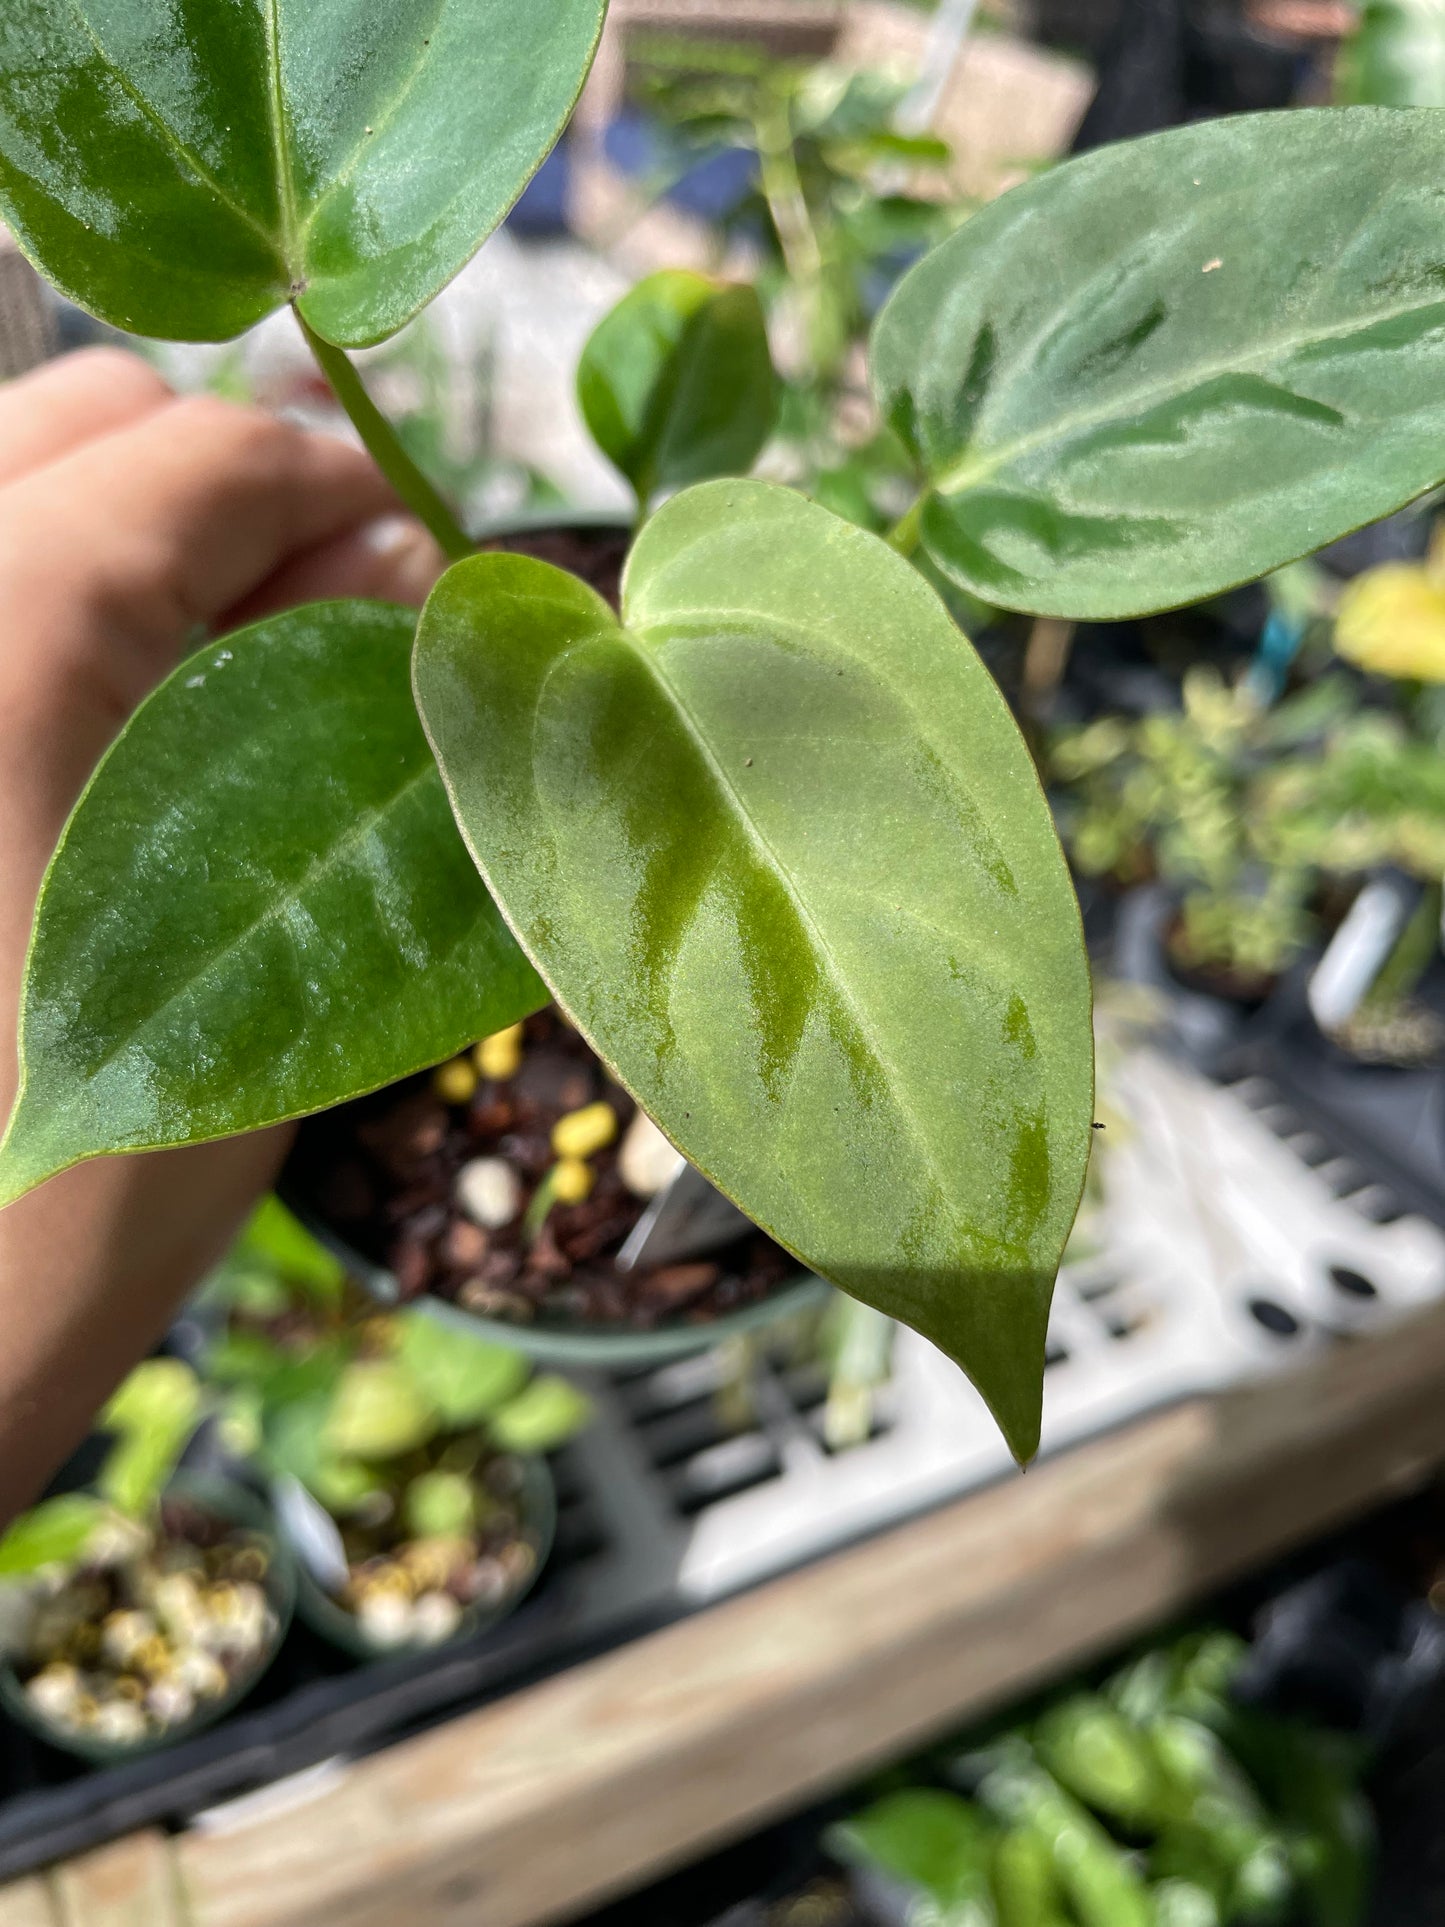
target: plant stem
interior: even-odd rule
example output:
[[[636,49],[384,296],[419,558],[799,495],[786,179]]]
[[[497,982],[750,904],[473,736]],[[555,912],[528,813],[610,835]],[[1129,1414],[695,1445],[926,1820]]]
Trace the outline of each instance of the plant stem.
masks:
[[[347,353],[316,334],[297,311],[297,321],[321,371],[360,436],[363,443],[406,508],[424,524],[451,562],[472,554],[476,547],[461,527],[452,509],[406,453],[394,429],[372,400]]]
[[[911,556],[919,546],[923,513],[929,491],[925,488],[920,493],[912,505],[888,532],[885,538],[890,546],[906,557]]]
[[[754,118],[754,137],[759,158],[759,181],[782,251],[785,271],[797,289],[803,312],[803,324],[810,377],[815,383],[823,378],[830,355],[826,314],[826,263],[822,244],[811,214],[795,154],[790,113],[786,100],[780,100]]]

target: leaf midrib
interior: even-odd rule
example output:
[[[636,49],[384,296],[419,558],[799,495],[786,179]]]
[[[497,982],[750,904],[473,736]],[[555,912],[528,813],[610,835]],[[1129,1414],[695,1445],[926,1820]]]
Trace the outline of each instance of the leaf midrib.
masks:
[[[348,856],[420,786],[430,779],[440,780],[434,763],[430,756],[387,797],[354,819],[347,831],[312,862],[295,882],[271,901],[253,921],[204,958],[186,978],[83,1073],[85,1083],[92,1083],[124,1052],[153,1031],[162,1018],[210,978],[233,956],[241,951],[291,907],[303,904],[306,894],[340,867],[343,856]],[[22,1031],[21,1048],[23,1063],[25,1038]]]
[[[163,143],[231,213],[264,241],[285,268],[286,258],[275,235],[222,185],[194,149],[189,146],[156,108],[134,85],[121,67],[108,52],[97,31],[78,0],[68,0],[73,16],[89,40],[98,58],[124,96],[160,136]]]
[[[731,778],[717,758],[677,688],[663,668],[658,648],[641,646],[638,634],[622,624],[616,633],[657,684],[745,835],[781,879],[795,910],[826,965],[829,978],[886,1077],[892,1106],[917,1144],[940,1197],[946,1200],[950,1193],[930,1134],[910,1105],[899,1096],[906,1087],[879,1041],[872,1019],[859,1006],[829,944],[804,901],[795,879],[750,813]]]
[[[296,256],[297,221],[296,188],[290,157],[280,56],[279,0],[265,0],[263,23],[266,52],[268,113],[282,224],[282,253],[288,264],[294,290],[301,277],[301,268]]]
[[[1109,421],[1143,413],[1165,401],[1181,398],[1211,380],[1287,357],[1300,350],[1437,308],[1445,319],[1445,297],[1432,301],[1411,303],[1353,319],[1338,326],[1278,338],[1252,354],[1239,354],[1226,362],[1199,364],[1186,375],[1146,386],[1135,393],[1054,421],[1033,433],[1019,437],[983,457],[969,456],[933,480],[934,491],[943,496],[955,496],[992,479],[999,471],[1052,442],[1067,440]]]

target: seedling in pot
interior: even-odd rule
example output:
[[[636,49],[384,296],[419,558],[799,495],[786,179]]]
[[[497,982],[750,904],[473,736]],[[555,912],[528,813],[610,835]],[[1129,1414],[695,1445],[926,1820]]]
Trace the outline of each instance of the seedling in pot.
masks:
[[[359,1298],[324,1334],[281,1318],[266,1331],[248,1312],[236,1317],[211,1349],[206,1371],[225,1390],[231,1446],[256,1455],[274,1482],[278,1512],[302,1564],[301,1612],[325,1634],[357,1653],[434,1644],[491,1623],[520,1601],[537,1576],[551,1542],[554,1502],[542,1456],[556,1450],[588,1422],[589,1403],[557,1376],[533,1377],[520,1356],[469,1333],[447,1330],[418,1309],[381,1315]]]
[[[396,488],[457,559],[421,618],[354,603],[304,609],[205,647],[156,692],[119,737],[77,808],[44,884],[24,991],[21,1094],[0,1155],[0,1201],[89,1156],[214,1138],[317,1110],[441,1062],[555,999],[668,1138],[787,1251],[883,1312],[910,1320],[970,1372],[1021,1459],[1037,1448],[1048,1299],[1083,1183],[1093,1120],[1089,976],[1069,878],[1028,753],[992,681],[907,552],[999,607],[1064,617],[1125,616],[1216,593],[1397,507],[1445,476],[1445,392],[1436,187],[1445,159],[1445,115],[1359,108],[1239,118],[1083,156],[991,203],[909,274],[873,329],[872,385],[921,485],[890,546],[787,490],[742,480],[701,482],[659,506],[629,556],[619,614],[567,573],[523,557],[479,554],[366,394],[345,352],[393,334],[460,268],[533,174],[576,98],[601,26],[604,0],[437,0],[424,15],[377,0],[250,6],[162,27],[134,0],[82,12],[11,0],[0,58],[0,211],[29,255],[72,297],[117,326],[183,339],[223,339],[290,301],[323,370]]]
[[[6,1653],[0,1695],[11,1710],[63,1747],[100,1759],[155,1745],[212,1722],[258,1680],[280,1643],[291,1611],[291,1570],[248,1494],[221,1481],[176,1473],[176,1461],[198,1422],[202,1398],[194,1375],[179,1361],[161,1358],[138,1367],[111,1400],[99,1422],[115,1439],[91,1493],[71,1493],[43,1502],[19,1518],[0,1542],[0,1580],[5,1586]]]
[[[1305,946],[1313,930],[1308,907],[1315,875],[1303,857],[1276,833],[1275,819],[1258,801],[1267,772],[1296,742],[1301,726],[1322,726],[1317,694],[1268,710],[1245,683],[1229,690],[1212,670],[1194,669],[1184,678],[1181,712],[1151,715],[1137,721],[1113,716],[1059,737],[1049,748],[1050,771],[1060,784],[1060,817],[1073,859],[1084,874],[1108,874],[1124,885],[1152,875],[1169,887],[1177,904],[1164,935],[1168,959],[1183,981],[1244,1002],[1261,998]]]

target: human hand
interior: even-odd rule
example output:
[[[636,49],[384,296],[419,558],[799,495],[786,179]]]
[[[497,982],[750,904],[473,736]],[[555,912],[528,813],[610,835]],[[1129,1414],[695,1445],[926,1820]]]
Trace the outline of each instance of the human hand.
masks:
[[[14,1040],[23,966],[38,888],[69,811],[95,764],[133,709],[198,638],[304,601],[350,595],[420,603],[445,563],[429,535],[397,514],[396,502],[368,457],[346,444],[210,398],[178,399],[144,362],[117,350],[78,353],[0,389],[0,928],[0,1115],[8,1115],[18,1079]],[[60,1176],[0,1216],[0,1519],[24,1504],[79,1437],[111,1388],[163,1330],[180,1298],[223,1251],[254,1198],[271,1182],[287,1144],[284,1130],[176,1152],[98,1160]]]

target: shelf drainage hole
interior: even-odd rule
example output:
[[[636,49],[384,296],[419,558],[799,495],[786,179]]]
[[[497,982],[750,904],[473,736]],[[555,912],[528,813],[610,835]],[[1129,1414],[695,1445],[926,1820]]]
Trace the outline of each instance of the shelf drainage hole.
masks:
[[[1294,1314],[1274,1300],[1256,1295],[1248,1300],[1248,1309],[1257,1323],[1274,1336],[1285,1338],[1296,1336],[1301,1330],[1300,1321]]]
[[[1379,1296],[1378,1288],[1371,1279],[1355,1269],[1341,1265],[1333,1265],[1328,1268],[1328,1275],[1333,1285],[1343,1294],[1358,1299],[1373,1299]]]

